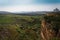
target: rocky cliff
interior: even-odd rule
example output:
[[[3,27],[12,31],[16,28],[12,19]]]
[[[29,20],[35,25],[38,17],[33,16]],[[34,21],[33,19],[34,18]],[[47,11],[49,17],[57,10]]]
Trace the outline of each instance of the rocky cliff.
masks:
[[[58,12],[50,12],[52,13],[47,13],[43,18],[41,22],[41,26],[42,24],[41,29],[41,34],[42,40],[60,40],[60,13]]]

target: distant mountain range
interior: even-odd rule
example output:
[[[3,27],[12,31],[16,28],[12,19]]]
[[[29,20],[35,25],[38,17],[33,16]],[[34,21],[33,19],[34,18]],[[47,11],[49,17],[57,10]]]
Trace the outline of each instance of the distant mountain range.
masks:
[[[11,14],[11,12],[1,11],[0,10],[0,14]]]
[[[24,12],[20,13],[22,12],[18,12],[12,13],[12,12],[0,11],[0,14],[14,14],[25,15],[36,15],[45,14],[51,12],[53,11],[42,11],[30,12]]]

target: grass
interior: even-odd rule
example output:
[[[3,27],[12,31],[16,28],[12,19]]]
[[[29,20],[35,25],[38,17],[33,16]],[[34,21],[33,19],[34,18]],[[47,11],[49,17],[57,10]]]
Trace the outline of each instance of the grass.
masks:
[[[43,16],[40,15],[40,16],[38,16],[36,15],[36,16],[27,16],[27,15],[23,16],[23,15],[13,15],[11,14],[11,15],[0,15],[0,40],[41,40],[40,33],[41,30],[40,30],[40,27],[41,27],[41,21],[43,18],[44,17],[44,19],[48,19],[46,20],[47,21],[49,22],[49,21],[52,21],[53,24],[52,26],[54,26],[54,27],[58,25],[59,26],[58,24],[60,23],[57,23],[57,22],[60,22],[60,19],[59,18],[60,18],[60,16],[58,17],[58,16],[55,16],[55,17],[49,16],[49,17],[46,17],[46,16],[44,17],[44,15]],[[60,40],[60,38],[52,38],[51,40]],[[50,20],[48,21],[48,20]],[[58,28],[56,27],[56,28]],[[57,18],[57,19],[56,19]],[[56,20],[55,19],[56,19]],[[54,23],[53,22],[54,22]]]
[[[40,20],[41,16],[28,16],[14,15],[0,15],[0,40],[40,40],[40,35],[39,37],[40,33]]]

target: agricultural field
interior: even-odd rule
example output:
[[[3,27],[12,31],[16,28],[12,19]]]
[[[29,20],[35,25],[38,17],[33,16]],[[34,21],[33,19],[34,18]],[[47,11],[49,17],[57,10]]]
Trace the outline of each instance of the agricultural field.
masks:
[[[40,38],[40,34],[41,20],[41,16],[30,16],[24,15],[26,16],[20,15],[13,15],[5,14],[7,15],[1,14],[0,17],[0,40],[40,40],[41,36]]]

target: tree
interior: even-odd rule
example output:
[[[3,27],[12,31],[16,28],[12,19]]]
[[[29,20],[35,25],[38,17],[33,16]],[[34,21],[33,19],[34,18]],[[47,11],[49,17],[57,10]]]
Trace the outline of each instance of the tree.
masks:
[[[59,12],[60,11],[57,7],[56,9],[55,7],[54,12]]]

